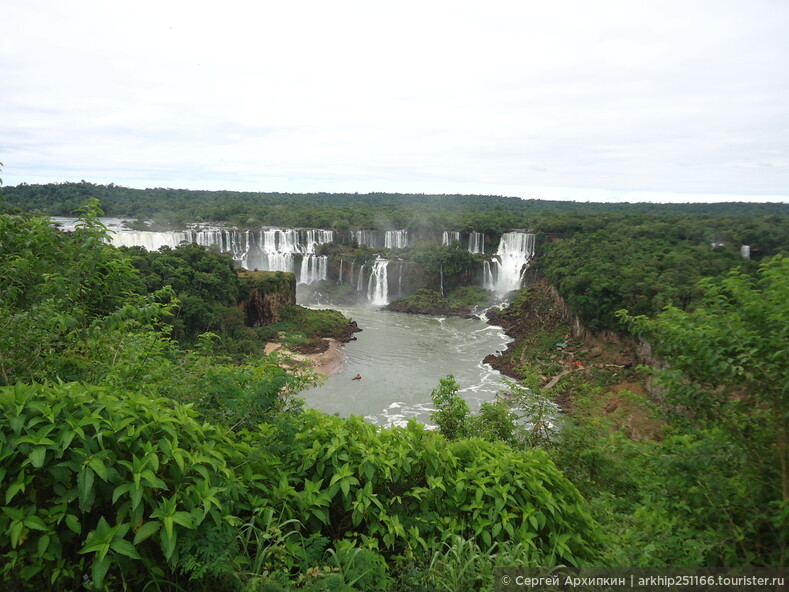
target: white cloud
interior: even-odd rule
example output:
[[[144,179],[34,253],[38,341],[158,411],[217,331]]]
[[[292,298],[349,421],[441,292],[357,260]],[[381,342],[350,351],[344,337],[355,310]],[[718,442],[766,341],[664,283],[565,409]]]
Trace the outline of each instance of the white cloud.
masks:
[[[787,69],[789,5],[779,0],[678,2],[577,1],[543,2],[298,2],[61,2],[36,0],[5,7],[0,66],[5,91],[0,94],[0,152],[6,184],[84,179],[122,184],[275,190],[424,191],[504,194],[552,198],[639,196],[694,194],[697,200],[727,194],[754,199],[786,199],[789,194],[789,73]]]

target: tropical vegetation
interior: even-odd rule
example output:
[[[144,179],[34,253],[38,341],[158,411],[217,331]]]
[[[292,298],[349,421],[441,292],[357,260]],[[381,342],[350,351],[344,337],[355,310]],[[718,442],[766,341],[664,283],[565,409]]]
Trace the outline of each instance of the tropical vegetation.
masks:
[[[788,405],[789,248],[785,205],[671,208],[562,205],[495,197],[354,195],[293,196],[125,189],[86,183],[6,188],[5,214],[0,215],[0,543],[1,581],[18,589],[173,590],[492,590],[494,565],[783,566],[789,559],[789,458]],[[553,326],[535,332],[531,347],[518,350],[518,377],[506,396],[471,415],[453,377],[442,379],[433,393],[435,431],[413,421],[403,428],[382,428],[305,409],[297,394],[319,379],[261,351],[266,340],[290,336],[294,340],[339,329],[345,321],[332,312],[317,314],[291,307],[270,327],[248,327],[238,306],[251,288],[227,257],[192,245],[151,253],[108,245],[97,196],[112,214],[173,223],[182,215],[238,223],[347,228],[388,226],[428,230],[442,228],[483,232],[491,239],[513,228],[531,228],[541,238],[537,267],[589,329],[632,333],[649,341],[668,366],[660,371],[628,368],[627,381],[659,380],[658,396],[619,390],[617,397],[650,413],[661,427],[649,437],[635,437],[624,428],[627,419],[608,412],[612,387],[601,375],[570,373],[569,413],[558,416],[548,388],[535,399],[544,377],[557,374],[567,346]],[[465,274],[476,259],[455,247],[418,244],[411,248],[412,260],[439,273]],[[57,214],[78,212],[80,223],[68,234],[19,206]],[[535,297],[526,287],[500,315],[514,321]],[[452,288],[448,302],[476,302],[481,294]],[[441,303],[441,293],[421,292],[412,303]],[[740,244],[752,245],[752,259],[739,256]]]

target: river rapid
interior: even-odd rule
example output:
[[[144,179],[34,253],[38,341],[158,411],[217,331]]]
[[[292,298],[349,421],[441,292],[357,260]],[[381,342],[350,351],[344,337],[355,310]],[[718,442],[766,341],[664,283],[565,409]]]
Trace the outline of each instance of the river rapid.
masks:
[[[370,306],[333,307],[357,322],[362,331],[356,334],[357,339],[344,345],[345,362],[341,371],[327,379],[323,385],[299,393],[308,406],[342,416],[358,415],[377,425],[405,425],[411,417],[430,426],[431,392],[439,386],[439,380],[451,374],[459,384],[461,396],[467,401],[472,412],[476,412],[482,402],[493,400],[497,392],[505,388],[501,375],[481,360],[487,355],[502,351],[510,341],[501,328],[475,319],[408,314],[377,310]]]

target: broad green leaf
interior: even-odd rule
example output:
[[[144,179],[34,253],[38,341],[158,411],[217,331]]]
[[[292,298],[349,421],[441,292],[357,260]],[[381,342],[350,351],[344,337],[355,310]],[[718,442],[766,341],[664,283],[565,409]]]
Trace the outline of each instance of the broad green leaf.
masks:
[[[176,533],[174,531],[171,535],[164,532],[162,534],[162,549],[164,553],[165,557],[169,562],[175,550],[177,537]]]
[[[14,497],[20,490],[23,491],[25,490],[25,482],[16,482],[11,484],[6,492],[5,501],[6,504],[9,504]]]
[[[137,531],[134,538],[134,544],[136,545],[141,542],[145,540],[157,532],[158,532],[161,526],[161,523],[157,521],[149,521],[142,525]]]
[[[32,529],[44,531],[48,530],[48,528],[41,518],[37,516],[33,515],[28,517],[24,520],[24,525],[29,528]]]
[[[108,479],[107,470],[105,465],[103,461],[96,457],[90,459],[88,464],[102,480],[106,482]]]
[[[187,528],[194,528],[194,520],[191,514],[187,512],[182,511],[178,511],[173,514],[172,518],[174,522],[178,524]]]
[[[11,541],[12,548],[16,548],[19,543],[24,528],[24,524],[20,521],[16,521],[11,524],[11,526],[9,530]]]
[[[89,509],[89,504],[93,486],[94,478],[94,473],[92,469],[86,466],[77,476],[77,485],[79,496],[79,505],[81,510],[86,511]]]
[[[80,534],[82,530],[82,526],[77,516],[68,513],[65,517],[65,521],[68,528],[73,532],[77,534]]]
[[[43,445],[34,447],[29,456],[30,461],[33,467],[37,469],[41,468],[45,461],[46,453],[47,449]]]
[[[112,497],[112,503],[115,504],[120,497],[124,494],[130,491],[134,486],[130,483],[125,483],[118,486],[114,489]]]
[[[133,544],[125,539],[116,539],[112,541],[110,546],[112,550],[122,555],[135,559],[141,559]]]
[[[93,585],[97,588],[101,588],[105,577],[110,565],[111,560],[110,557],[105,555],[100,559],[94,559],[91,572],[92,573]]]
[[[47,534],[43,534],[39,539],[37,547],[38,553],[39,556],[43,556],[47,549],[49,545],[50,540],[50,536]]]
[[[143,492],[143,488],[141,484],[136,484],[132,486],[131,500],[132,502],[132,509],[136,509],[140,505],[142,498]]]

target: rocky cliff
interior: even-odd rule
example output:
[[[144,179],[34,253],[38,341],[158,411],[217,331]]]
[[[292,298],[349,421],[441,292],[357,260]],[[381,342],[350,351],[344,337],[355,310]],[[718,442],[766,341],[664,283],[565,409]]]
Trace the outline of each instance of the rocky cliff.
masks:
[[[249,289],[245,298],[238,305],[245,314],[245,324],[250,327],[270,325],[281,321],[284,308],[296,304],[296,274],[285,272],[256,272],[246,272],[240,275],[247,283]]]

